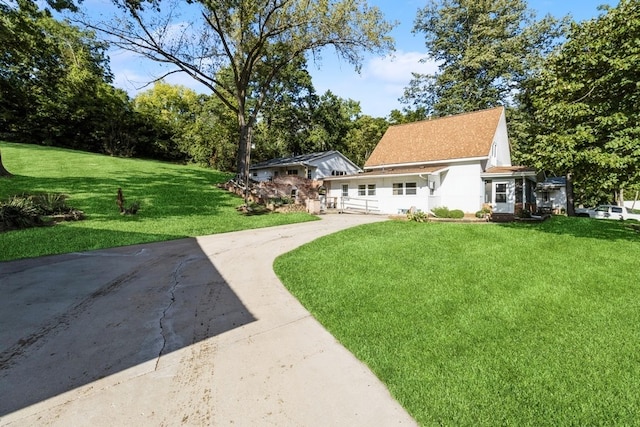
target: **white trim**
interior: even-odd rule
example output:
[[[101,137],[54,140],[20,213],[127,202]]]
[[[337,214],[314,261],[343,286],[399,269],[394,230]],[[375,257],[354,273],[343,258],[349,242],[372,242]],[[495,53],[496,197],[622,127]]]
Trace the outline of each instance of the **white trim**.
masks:
[[[389,164],[373,166],[369,166],[365,165],[365,169],[370,170],[384,169],[389,168],[412,167],[428,165],[433,165],[445,163],[449,164],[454,163],[459,163],[474,162],[489,159],[489,156],[481,156],[479,157],[460,158],[448,159],[443,159],[430,161],[426,161],[407,163]]]

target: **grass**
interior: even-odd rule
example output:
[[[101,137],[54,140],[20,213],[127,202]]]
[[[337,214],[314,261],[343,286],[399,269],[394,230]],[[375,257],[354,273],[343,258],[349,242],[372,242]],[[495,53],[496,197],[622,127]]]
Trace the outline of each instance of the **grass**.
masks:
[[[320,239],[276,259],[275,270],[289,289],[334,336],[376,373],[395,397],[421,425],[479,426],[638,425],[640,410],[640,236],[622,222],[557,217],[539,225],[515,225],[388,222],[358,227]]]
[[[0,261],[166,240],[272,226],[311,220],[316,217],[306,214],[275,214],[248,216],[239,214],[235,208],[243,203],[241,198],[217,188],[216,184],[228,180],[231,175],[204,168],[137,159],[124,159],[56,148],[0,142],[3,164],[15,177],[0,179],[0,201],[14,194],[61,193],[68,195],[67,204],[85,212],[88,219],[76,222],[67,222],[51,227],[41,227],[0,233]],[[127,206],[138,200],[141,208],[136,215],[121,216],[116,202],[117,189],[122,188]]]

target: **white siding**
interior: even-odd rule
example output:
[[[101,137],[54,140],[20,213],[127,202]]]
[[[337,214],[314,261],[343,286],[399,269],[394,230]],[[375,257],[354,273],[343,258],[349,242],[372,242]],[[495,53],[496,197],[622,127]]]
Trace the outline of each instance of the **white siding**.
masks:
[[[493,144],[489,154],[489,160],[486,168],[497,166],[511,166],[511,160],[510,151],[505,113],[503,112],[499,120],[495,135],[494,134]]]
[[[346,175],[350,175],[358,173],[361,170],[355,166],[343,156],[338,153],[333,153],[333,154],[326,156],[311,163],[316,168],[311,177],[318,180],[328,176],[332,176],[332,171],[343,171]]]
[[[427,182],[427,175],[396,176],[372,177],[368,179],[334,180],[330,181],[329,197],[337,198],[339,207],[342,194],[342,184],[349,184],[349,197],[353,199],[367,200],[373,205],[377,207],[380,213],[393,215],[405,212],[412,208],[425,212],[435,207],[445,206],[450,209],[459,209],[467,213],[473,213],[481,209],[484,189],[480,176],[481,168],[478,162],[464,165],[452,166],[442,174],[430,175],[428,179],[436,184],[432,195]],[[416,183],[416,195],[393,195],[393,183]],[[358,194],[358,186],[373,184],[377,187],[375,196],[362,196]]]
[[[448,171],[441,175],[441,184],[437,191],[437,195],[441,197],[440,206],[446,207],[451,210],[455,209],[459,209],[467,213],[473,213],[481,209],[484,192],[483,182],[480,176],[482,170],[479,163],[471,163],[464,165],[457,165],[449,167]]]

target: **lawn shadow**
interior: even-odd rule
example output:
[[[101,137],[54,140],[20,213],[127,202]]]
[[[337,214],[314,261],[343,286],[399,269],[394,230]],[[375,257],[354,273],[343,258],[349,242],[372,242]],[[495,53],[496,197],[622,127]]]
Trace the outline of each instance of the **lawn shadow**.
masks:
[[[0,417],[134,367],[143,373],[159,369],[163,356],[256,320],[214,266],[195,239],[187,238],[174,241],[44,257],[0,263],[0,389],[3,397],[0,401]]]
[[[640,234],[634,226],[639,226],[640,222],[629,220],[625,221],[603,220],[598,220],[590,218],[556,216],[543,222],[533,223],[501,223],[500,226],[509,228],[528,229],[539,232],[562,235],[568,235],[579,238],[587,238],[618,241],[629,241],[640,242]]]

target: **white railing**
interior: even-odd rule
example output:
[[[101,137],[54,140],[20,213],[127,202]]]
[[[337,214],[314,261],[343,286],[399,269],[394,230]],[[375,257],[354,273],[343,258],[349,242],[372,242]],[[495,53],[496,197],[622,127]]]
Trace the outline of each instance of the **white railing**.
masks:
[[[367,213],[379,212],[378,200],[370,199],[359,198],[345,197],[341,197],[340,202],[340,212],[362,212]]]

